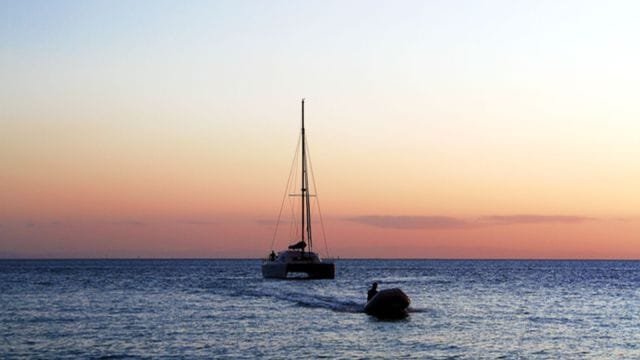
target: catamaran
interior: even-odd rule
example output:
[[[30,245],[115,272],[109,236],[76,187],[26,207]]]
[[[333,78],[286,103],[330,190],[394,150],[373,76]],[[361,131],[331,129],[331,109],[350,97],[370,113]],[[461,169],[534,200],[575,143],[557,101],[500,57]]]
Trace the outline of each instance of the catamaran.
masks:
[[[335,264],[331,261],[321,259],[319,255],[313,251],[313,244],[311,218],[311,205],[310,197],[315,195],[310,194],[310,187],[307,166],[307,151],[304,118],[304,99],[302,99],[302,107],[301,148],[301,181],[300,194],[291,194],[291,196],[301,196],[301,226],[299,230],[299,241],[293,244],[288,246],[288,249],[277,253],[273,250],[273,242],[270,255],[262,262],[262,273],[264,278],[272,278],[287,279],[289,275],[306,274],[306,278],[317,279],[333,279],[335,276]],[[279,227],[276,223],[276,232]]]

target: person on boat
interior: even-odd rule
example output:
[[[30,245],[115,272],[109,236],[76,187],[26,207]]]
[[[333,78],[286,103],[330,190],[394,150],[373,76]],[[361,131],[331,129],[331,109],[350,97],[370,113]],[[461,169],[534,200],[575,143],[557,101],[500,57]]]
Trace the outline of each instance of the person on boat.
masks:
[[[275,261],[276,257],[276,255],[275,251],[272,250],[269,256],[269,260],[271,261]]]
[[[367,301],[371,300],[374,296],[378,293],[377,288],[378,283],[374,281],[371,287],[368,291],[367,296]]]

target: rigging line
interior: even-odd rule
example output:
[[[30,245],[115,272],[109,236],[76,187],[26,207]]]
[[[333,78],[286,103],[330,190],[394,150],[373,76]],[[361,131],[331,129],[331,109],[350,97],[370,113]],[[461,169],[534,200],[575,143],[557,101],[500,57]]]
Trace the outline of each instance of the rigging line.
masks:
[[[299,224],[296,217],[296,213],[298,205],[298,201],[291,196],[289,203],[291,212],[289,230],[289,234],[288,243],[294,243],[298,237]],[[294,180],[289,186],[288,193],[295,193],[296,184]],[[298,170],[300,169],[292,164],[293,171],[293,175],[292,179],[298,178]],[[299,156],[301,152],[297,147],[294,163],[297,164]]]
[[[291,179],[291,175],[293,171],[293,166],[294,166],[297,159],[297,155],[298,155],[297,149],[300,143],[301,137],[301,135],[298,139],[298,141],[294,155],[294,159],[293,159],[288,180],[286,185],[282,201],[275,228],[270,248],[273,250],[273,248],[275,241],[282,212],[287,195]]]
[[[326,238],[326,234],[324,226],[323,218],[319,201],[319,192],[316,184],[315,177],[315,172],[314,172],[309,149],[309,144],[307,144],[307,154],[309,161],[309,166],[311,171],[313,186],[316,196],[316,203],[320,220],[321,228],[327,257],[330,257]],[[307,141],[308,143],[308,138]]]
[[[296,208],[299,203],[291,196],[288,203],[290,208],[289,225],[289,232],[288,243],[293,243],[298,237],[298,230],[299,224],[297,220],[296,212]],[[293,178],[296,178],[297,173],[296,171]]]
[[[297,225],[297,219],[295,216],[295,206],[294,202],[290,199],[289,200],[289,204],[291,213],[289,217],[289,235],[287,239],[287,243],[292,243],[297,237],[298,230]]]

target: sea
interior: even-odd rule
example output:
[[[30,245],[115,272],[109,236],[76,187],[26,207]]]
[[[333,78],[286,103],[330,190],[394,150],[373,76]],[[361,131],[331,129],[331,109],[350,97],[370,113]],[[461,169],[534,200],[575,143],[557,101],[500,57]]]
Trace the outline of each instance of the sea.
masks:
[[[383,358],[450,359],[640,359],[640,261],[402,260],[336,260],[336,278],[332,280],[269,280],[261,278],[260,260],[1,260],[0,265],[0,358],[59,359],[197,358],[232,359],[257,358],[293,359],[322,358],[367,359]],[[400,287],[411,299],[409,316],[401,320],[381,320],[363,313],[367,290],[373,281],[379,282],[379,289]]]

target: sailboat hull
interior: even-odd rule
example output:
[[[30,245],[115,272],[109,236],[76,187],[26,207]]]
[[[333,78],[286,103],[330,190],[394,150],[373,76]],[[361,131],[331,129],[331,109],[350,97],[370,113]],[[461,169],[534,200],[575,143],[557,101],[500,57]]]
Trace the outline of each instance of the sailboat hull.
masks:
[[[262,264],[262,273],[264,278],[285,279],[292,277],[298,277],[299,274],[306,275],[306,278],[313,279],[335,279],[335,263],[289,263],[267,262]]]

